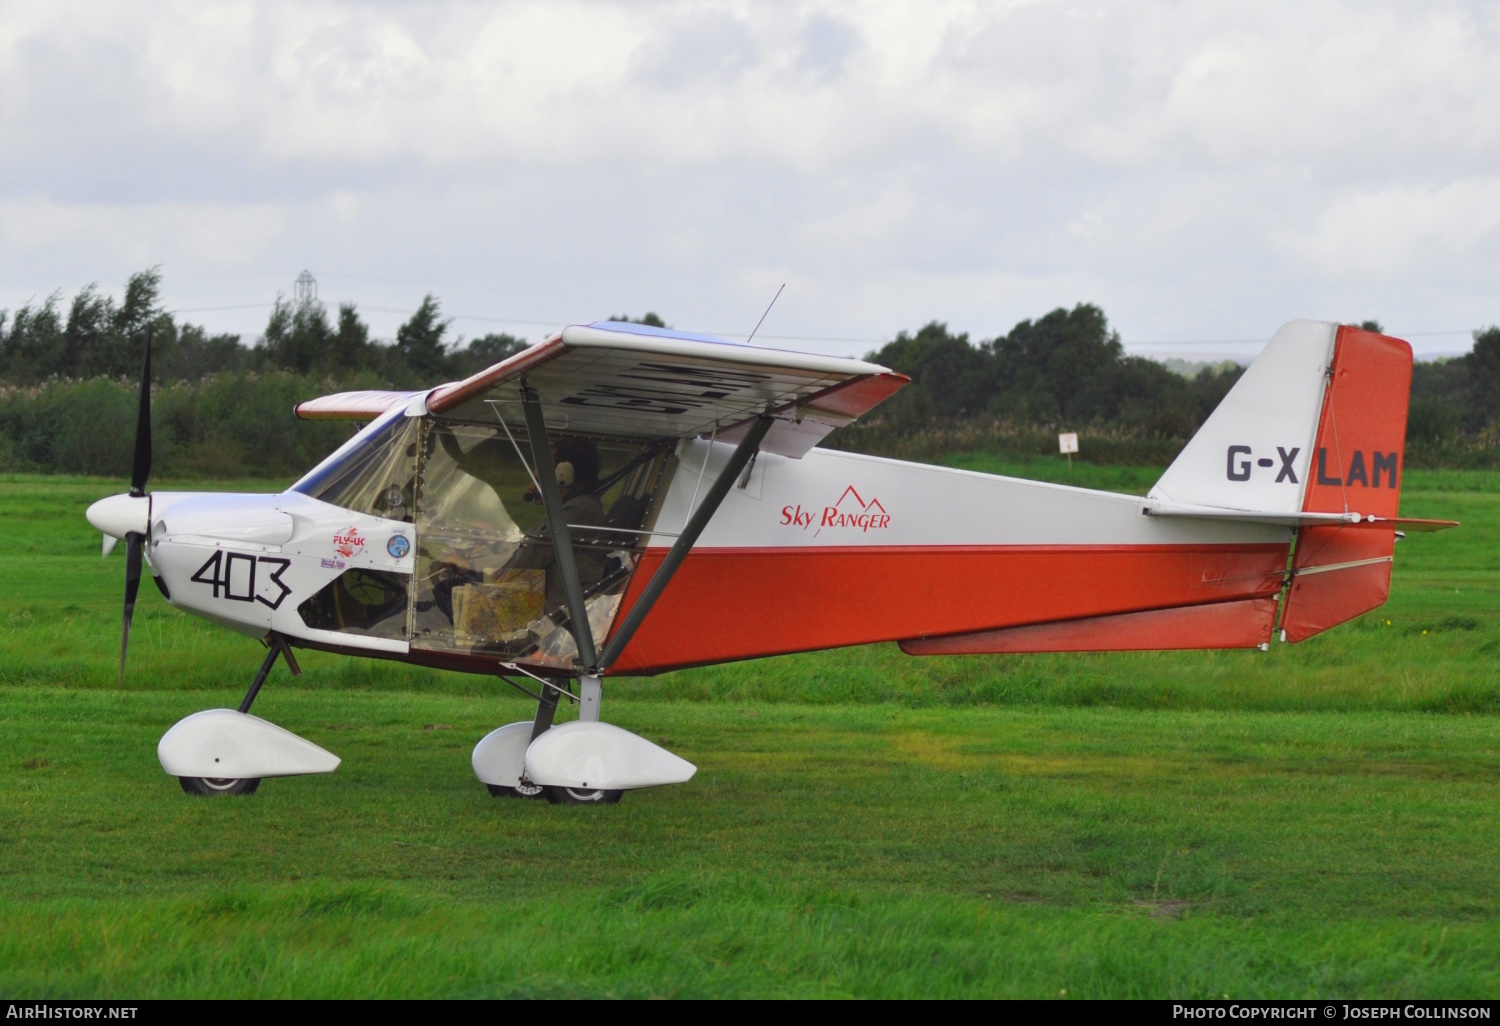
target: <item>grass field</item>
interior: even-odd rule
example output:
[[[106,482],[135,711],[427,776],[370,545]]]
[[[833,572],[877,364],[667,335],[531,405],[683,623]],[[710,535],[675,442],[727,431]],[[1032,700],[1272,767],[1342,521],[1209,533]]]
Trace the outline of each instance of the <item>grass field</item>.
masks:
[[[609,686],[605,717],[664,743],[701,767],[692,784],[630,795],[615,808],[573,808],[488,798],[469,772],[468,750],[489,727],[529,715],[526,704],[485,679],[308,653],[298,682],[277,669],[255,710],[343,756],[336,775],[267,782],[251,799],[191,800],[159,769],[155,741],[181,715],[237,701],[262,652],[256,644],[176,613],[143,588],[125,690],[115,683],[122,559],[102,560],[81,509],[117,483],[63,478],[0,478],[0,505],[10,542],[0,586],[0,994],[34,996],[968,995],[973,996],[1487,996],[1500,988],[1500,693],[1493,670],[1500,645],[1500,474],[1411,471],[1402,513],[1463,519],[1463,529],[1401,542],[1390,604],[1308,643],[1272,651],[909,659],[890,645],[688,671]],[[954,464],[1140,493],[1158,472],[972,455]]]

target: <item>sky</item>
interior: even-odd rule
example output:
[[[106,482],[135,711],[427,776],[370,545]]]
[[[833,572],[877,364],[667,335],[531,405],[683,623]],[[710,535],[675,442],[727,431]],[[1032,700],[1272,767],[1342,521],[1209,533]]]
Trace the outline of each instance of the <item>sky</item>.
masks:
[[[430,290],[463,337],[503,330],[535,341],[565,324],[654,310],[675,327],[745,338],[784,283],[756,341],[806,351],[856,356],[933,319],[983,340],[1062,305],[1098,303],[1133,353],[1191,358],[1248,357],[1286,320],[1377,320],[1425,354],[1464,352],[1472,329],[1500,322],[1500,5],[1433,2],[909,2],[383,2],[47,3],[0,1],[0,309],[95,283],[117,294],[128,273],[160,264],[166,305],[188,321],[256,338],[276,297],[309,269],[325,302],[356,302],[378,336],[388,337]]]

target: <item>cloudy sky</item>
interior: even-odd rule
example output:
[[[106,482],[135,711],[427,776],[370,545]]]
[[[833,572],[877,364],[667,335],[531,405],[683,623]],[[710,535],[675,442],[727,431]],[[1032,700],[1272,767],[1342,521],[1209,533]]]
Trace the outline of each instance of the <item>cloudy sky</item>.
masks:
[[[160,263],[170,306],[213,328],[258,335],[271,301],[307,267],[326,301],[356,301],[383,336],[431,289],[466,336],[502,329],[534,339],[562,324],[654,309],[675,326],[744,337],[782,282],[788,287],[761,330],[771,345],[856,354],[934,318],[980,339],[1060,305],[1097,302],[1138,352],[1249,355],[1279,324],[1294,317],[1379,321],[1426,353],[1465,350],[1468,329],[1500,321],[1500,13],[1496,4],[1346,2],[791,2],[199,3],[0,2],[0,308],[92,282],[116,290],[130,271]]]

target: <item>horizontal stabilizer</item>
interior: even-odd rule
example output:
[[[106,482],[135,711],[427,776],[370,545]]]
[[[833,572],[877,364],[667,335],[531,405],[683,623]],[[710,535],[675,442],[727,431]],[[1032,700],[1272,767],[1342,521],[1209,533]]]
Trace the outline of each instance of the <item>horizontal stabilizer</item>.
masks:
[[[1342,526],[1380,528],[1416,532],[1434,532],[1457,526],[1460,522],[1447,520],[1383,517],[1372,513],[1348,512],[1311,512],[1307,511],[1284,513],[1197,506],[1177,506],[1148,501],[1141,510],[1148,516],[1195,518],[1284,525],[1290,527],[1315,526]]]
[[[1355,525],[1364,522],[1364,516],[1357,512],[1343,513],[1308,513],[1295,511],[1281,512],[1233,509],[1217,507],[1171,505],[1149,501],[1141,509],[1145,515],[1155,517],[1192,518],[1281,525],[1295,527],[1307,524],[1340,525]]]
[[[1459,526],[1461,522],[1449,520],[1413,518],[1394,518],[1388,522],[1398,531],[1416,533],[1431,533]]]

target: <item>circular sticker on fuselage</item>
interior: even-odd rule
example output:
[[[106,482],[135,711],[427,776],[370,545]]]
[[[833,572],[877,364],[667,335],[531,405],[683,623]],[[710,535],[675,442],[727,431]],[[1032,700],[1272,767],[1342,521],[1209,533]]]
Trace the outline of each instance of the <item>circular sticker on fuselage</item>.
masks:
[[[398,534],[392,536],[387,543],[387,550],[390,556],[396,559],[404,558],[410,552],[410,541],[403,535]]]

